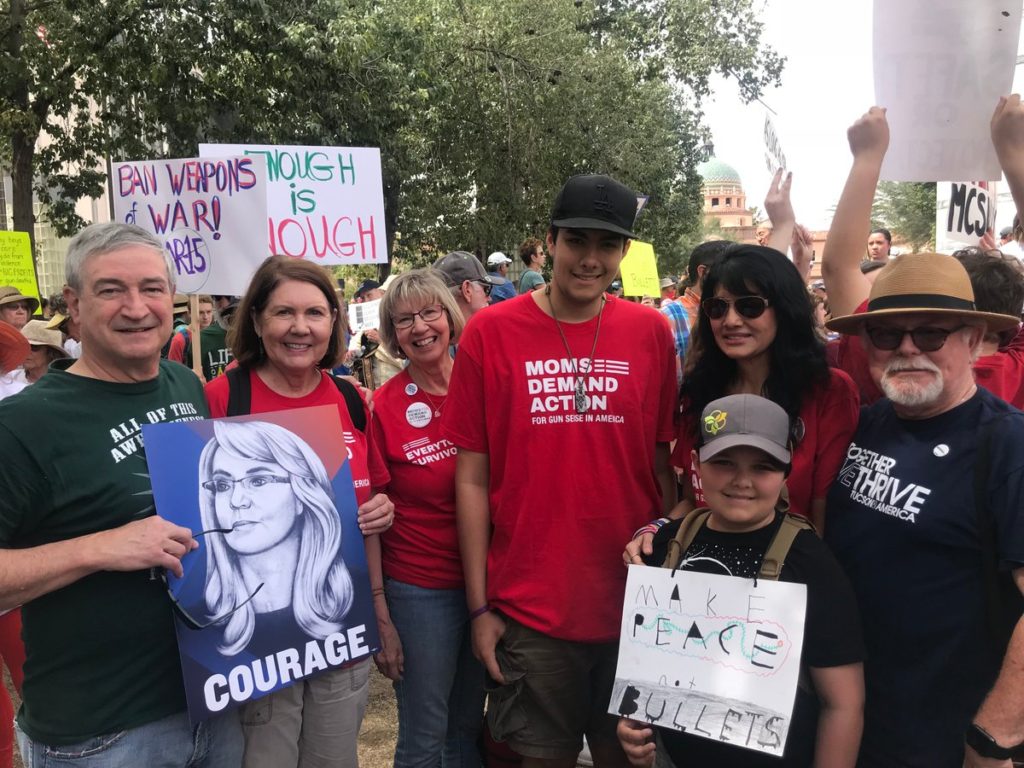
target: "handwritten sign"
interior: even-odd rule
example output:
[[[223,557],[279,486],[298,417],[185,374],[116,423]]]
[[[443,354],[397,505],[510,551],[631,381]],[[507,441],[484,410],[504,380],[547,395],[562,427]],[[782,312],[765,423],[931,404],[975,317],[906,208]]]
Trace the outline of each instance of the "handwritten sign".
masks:
[[[379,149],[373,148],[200,144],[200,155],[243,155],[264,157],[269,181],[267,230],[272,253],[311,260],[325,265],[342,264],[383,263],[387,261],[387,240],[384,227],[383,188]]]
[[[937,248],[940,252],[950,252],[966,245],[978,245],[985,232],[994,228],[996,215],[996,196],[990,182],[943,182],[937,184],[936,226]]]
[[[989,121],[999,97],[1011,91],[1021,16],[1021,4],[992,0],[964,3],[959,0],[874,0],[873,33],[875,103],[886,107],[891,139],[882,169],[882,179],[900,181],[940,181],[945,179],[1000,178],[1000,169],[990,138]]]
[[[23,295],[40,298],[33,263],[30,239],[28,232],[0,231],[0,285],[8,285],[16,287]]]
[[[380,327],[379,314],[379,310],[381,299],[371,301],[349,304],[348,308],[349,322],[349,328],[352,333],[356,334],[369,329],[377,329]]]
[[[261,159],[242,157],[182,159],[113,163],[111,185],[116,220],[135,224],[151,232],[163,241],[177,274],[177,291],[186,294],[206,293],[230,295],[244,294],[252,275],[269,253],[265,230],[259,225],[266,217],[266,172]]]
[[[636,297],[648,296],[655,297],[660,295],[660,287],[656,259],[652,243],[640,241],[632,241],[629,249],[620,265],[624,295]]]
[[[788,167],[777,133],[769,115],[766,112],[764,127],[765,161],[769,173],[773,174],[780,168],[784,169]]]
[[[617,668],[609,712],[640,721],[782,757],[785,746],[798,683],[806,604],[806,585],[760,580],[755,588],[752,580],[712,574],[629,565]]]

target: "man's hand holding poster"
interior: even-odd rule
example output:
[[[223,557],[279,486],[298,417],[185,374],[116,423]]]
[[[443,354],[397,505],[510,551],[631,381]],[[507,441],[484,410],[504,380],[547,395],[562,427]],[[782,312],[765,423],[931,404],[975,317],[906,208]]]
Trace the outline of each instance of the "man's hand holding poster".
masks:
[[[183,578],[165,574],[173,607],[190,717],[196,722],[266,695],[293,682],[372,654],[379,646],[362,536],[356,523],[357,505],[338,409],[328,406],[213,420],[147,425],[143,430],[158,515],[191,529],[200,546],[182,557]]]
[[[617,671],[609,711],[634,720],[779,756],[783,754],[798,683],[806,609],[806,585],[763,580],[756,581],[727,576],[633,565],[629,569],[624,603]]]

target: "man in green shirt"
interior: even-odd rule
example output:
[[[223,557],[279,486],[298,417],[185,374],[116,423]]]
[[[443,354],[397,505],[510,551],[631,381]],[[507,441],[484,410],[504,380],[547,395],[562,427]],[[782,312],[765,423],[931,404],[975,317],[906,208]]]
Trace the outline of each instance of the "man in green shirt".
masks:
[[[17,720],[18,742],[27,767],[72,765],[91,768],[119,768],[123,766],[228,768],[241,764],[242,738],[236,713],[194,725],[189,724],[172,619],[172,604],[155,572],[162,567],[181,575],[181,558],[197,546],[190,531],[156,516],[141,435],[141,424],[201,419],[208,416],[200,382],[189,369],[160,359],[160,350],[171,332],[174,277],[160,242],[140,228],[118,223],[88,226],[71,241],[67,257],[65,294],[71,316],[81,327],[82,353],[80,359],[60,361],[38,384],[0,404],[0,587],[0,610],[22,605],[26,654],[23,704]]]
[[[546,255],[542,241],[535,238],[529,238],[520,245],[519,255],[526,268],[520,277],[519,288],[519,294],[527,293],[546,283],[541,272],[546,260]]]

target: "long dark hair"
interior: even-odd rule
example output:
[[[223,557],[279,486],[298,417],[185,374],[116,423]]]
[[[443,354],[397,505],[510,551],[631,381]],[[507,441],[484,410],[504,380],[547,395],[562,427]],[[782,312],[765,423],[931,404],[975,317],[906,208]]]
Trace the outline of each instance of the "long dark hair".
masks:
[[[714,297],[720,285],[735,296],[758,295],[767,299],[775,315],[777,330],[769,351],[769,372],[762,394],[783,408],[793,421],[797,418],[805,399],[816,387],[828,385],[829,372],[823,344],[815,332],[811,303],[798,270],[784,255],[774,249],[755,245],[734,245],[729,247],[707,273],[702,292],[704,299]],[[710,322],[705,314],[697,324],[697,342],[692,348],[681,390],[685,421],[697,427],[703,408],[714,399],[725,396],[738,377],[738,364],[724,353],[715,341]]]

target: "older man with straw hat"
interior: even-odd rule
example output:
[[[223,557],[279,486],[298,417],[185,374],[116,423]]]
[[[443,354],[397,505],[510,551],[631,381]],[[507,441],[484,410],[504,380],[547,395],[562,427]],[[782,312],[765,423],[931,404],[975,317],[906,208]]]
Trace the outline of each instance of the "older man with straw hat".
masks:
[[[867,711],[859,766],[1009,766],[1013,750],[1024,741],[1024,623],[1020,623],[1024,574],[1024,517],[1018,513],[1024,498],[1024,414],[975,384],[972,366],[985,333],[1016,329],[1019,318],[977,311],[969,276],[957,260],[937,253],[900,256],[883,269],[872,287],[866,312],[834,318],[826,327],[847,334],[860,334],[866,347],[871,374],[887,397],[862,410],[859,427],[828,498],[826,536],[859,595],[868,652],[866,665]]]

